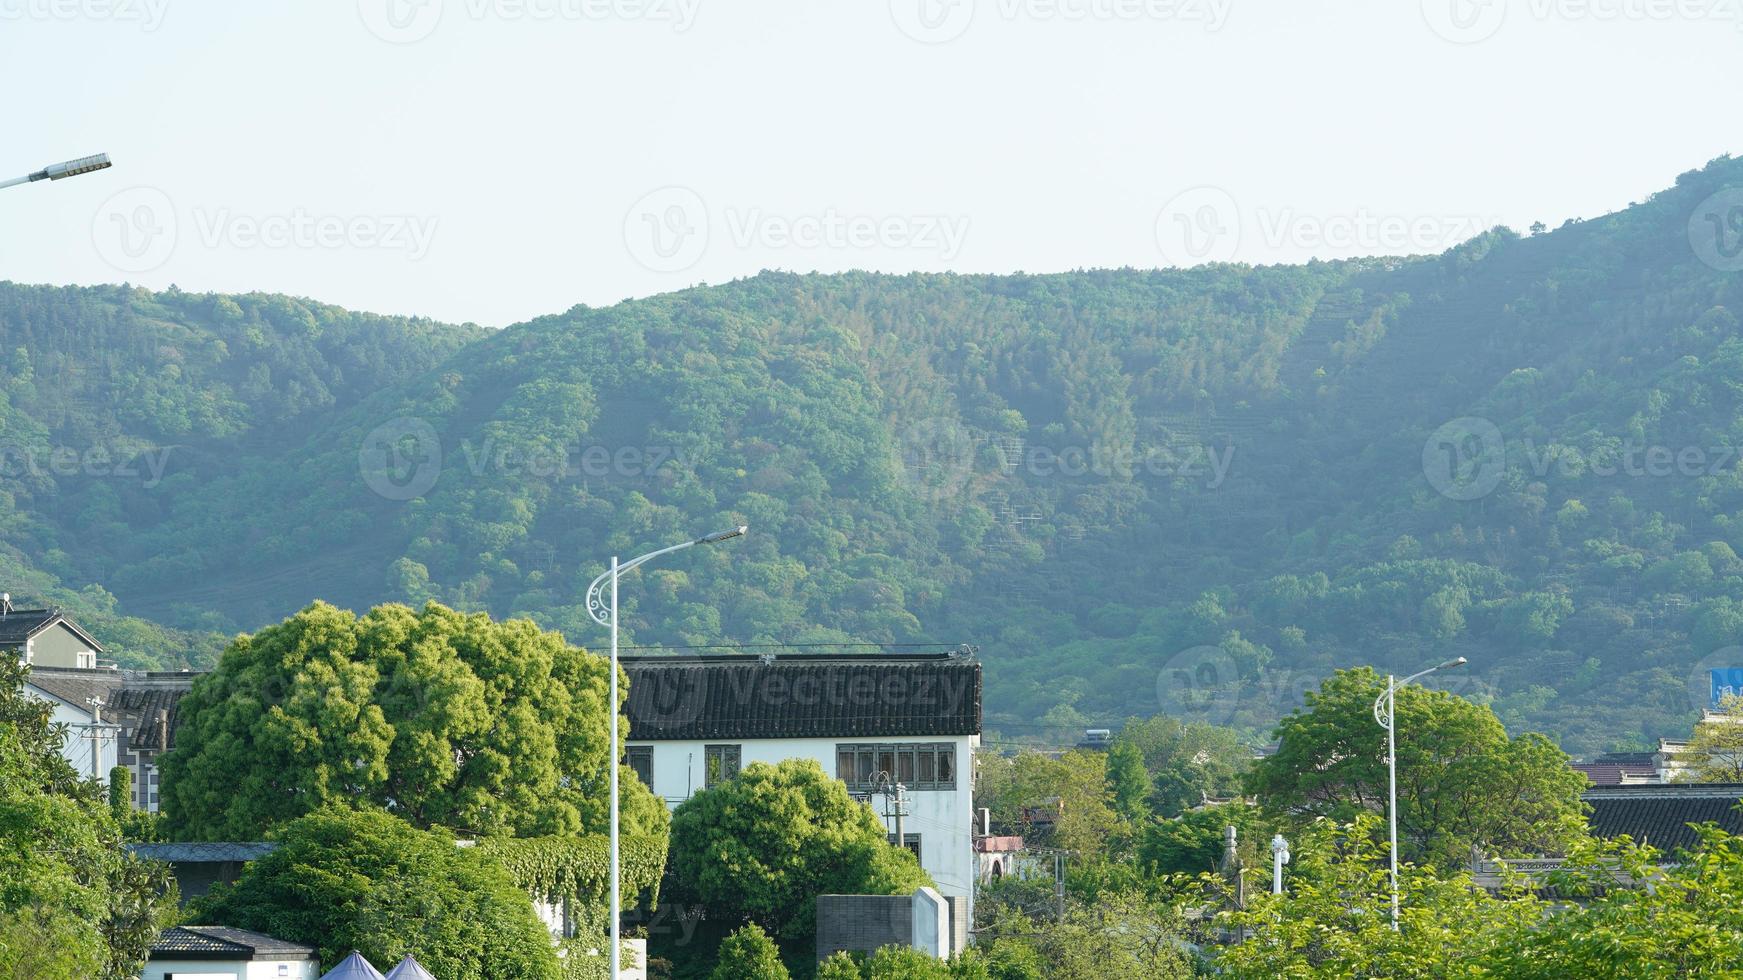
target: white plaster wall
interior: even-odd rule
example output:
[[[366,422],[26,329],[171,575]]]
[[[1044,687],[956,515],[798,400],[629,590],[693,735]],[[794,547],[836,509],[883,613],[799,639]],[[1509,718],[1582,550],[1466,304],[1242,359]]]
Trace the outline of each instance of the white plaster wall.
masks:
[[[315,980],[320,976],[318,964],[310,961],[201,961],[153,960],[146,965],[140,980],[164,980],[172,976],[177,980],[283,980]]]
[[[88,726],[91,722],[90,713],[68,706],[65,702],[27,684],[23,691],[28,695],[51,704],[53,708],[50,715],[50,723],[68,725],[69,729],[61,747],[61,753],[82,777],[91,777],[91,740],[83,737],[89,729],[79,726]],[[108,785],[109,771],[117,762],[116,729],[104,729],[105,738],[99,740],[100,752],[97,776],[100,783]]]
[[[673,808],[704,788],[704,746],[711,744],[740,744],[742,766],[757,762],[773,764],[796,757],[818,761],[829,776],[836,777],[836,745],[869,742],[899,744],[956,743],[956,789],[946,791],[908,790],[909,814],[904,821],[904,833],[921,835],[921,865],[937,883],[940,893],[967,898],[971,907],[978,862],[972,846],[974,752],[978,749],[979,736],[946,737],[782,739],[632,742],[628,744],[653,746],[654,791]],[[872,796],[872,808],[889,831],[894,821],[885,819],[884,797]]]

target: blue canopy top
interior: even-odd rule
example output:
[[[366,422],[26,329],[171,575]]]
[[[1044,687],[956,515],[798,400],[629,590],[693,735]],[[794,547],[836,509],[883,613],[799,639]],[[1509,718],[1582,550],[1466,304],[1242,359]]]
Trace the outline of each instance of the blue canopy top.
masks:
[[[319,980],[385,980],[382,974],[373,967],[360,953],[353,951],[333,969],[322,976]]]
[[[387,973],[386,980],[436,980],[412,955],[409,954]]]

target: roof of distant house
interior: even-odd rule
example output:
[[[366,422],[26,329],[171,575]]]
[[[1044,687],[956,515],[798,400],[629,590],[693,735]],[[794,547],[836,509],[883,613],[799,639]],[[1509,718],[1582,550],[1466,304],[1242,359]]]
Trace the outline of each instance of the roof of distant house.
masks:
[[[646,656],[621,658],[630,683],[626,710],[633,740],[756,738],[837,738],[944,737],[980,734],[982,718],[981,664],[954,654],[888,654],[851,656],[793,654],[776,656]]]
[[[123,846],[127,852],[140,858],[176,863],[219,863],[252,861],[275,851],[279,845],[269,841],[248,842],[187,842],[131,843]]]
[[[1641,765],[1594,762],[1571,764],[1573,768],[1585,774],[1592,785],[1603,786],[1629,784],[1654,780],[1657,776],[1657,769],[1655,765]]]
[[[115,692],[121,689],[125,676],[119,671],[107,668],[75,668],[32,666],[25,680],[26,684],[89,713],[92,699],[102,699],[106,707],[112,703]]]
[[[102,652],[101,645],[57,608],[42,609],[15,609],[0,614],[0,648],[11,648],[23,645],[27,640],[58,623],[63,624],[98,652]]]
[[[316,951],[313,947],[285,941],[260,933],[219,926],[176,926],[163,931],[151,947],[151,958],[161,960],[187,959],[196,960],[225,960],[248,959],[256,960],[315,959]]]
[[[1591,808],[1589,823],[1592,833],[1600,837],[1628,836],[1638,843],[1644,843],[1666,853],[1694,847],[1700,840],[1690,824],[1714,822],[1730,834],[1743,834],[1743,815],[1736,807],[1743,798],[1743,783],[1679,783],[1607,786],[1590,789],[1582,796]]]

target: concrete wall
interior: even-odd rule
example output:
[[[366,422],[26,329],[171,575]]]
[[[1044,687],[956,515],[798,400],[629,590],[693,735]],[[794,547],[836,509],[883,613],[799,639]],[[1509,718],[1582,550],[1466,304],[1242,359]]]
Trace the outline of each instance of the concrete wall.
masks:
[[[710,744],[738,744],[741,748],[741,766],[762,762],[773,764],[792,758],[813,759],[831,776],[837,776],[836,746],[841,744],[873,742],[901,744],[952,743],[956,745],[956,787],[952,790],[908,790],[909,814],[904,821],[904,834],[920,834],[920,861],[942,894],[972,901],[978,866],[972,843],[974,755],[980,742],[978,736],[902,738],[767,739],[651,742],[631,740],[629,746],[653,746],[653,791],[674,808],[705,787],[704,746]],[[884,819],[884,797],[872,796],[872,807],[888,830],[892,821]]]
[[[913,946],[916,896],[824,895],[817,899],[815,951],[819,962],[838,950],[870,954],[886,946]],[[970,922],[967,899],[943,895],[948,908],[945,928],[948,941],[942,952],[946,957],[967,948]]]

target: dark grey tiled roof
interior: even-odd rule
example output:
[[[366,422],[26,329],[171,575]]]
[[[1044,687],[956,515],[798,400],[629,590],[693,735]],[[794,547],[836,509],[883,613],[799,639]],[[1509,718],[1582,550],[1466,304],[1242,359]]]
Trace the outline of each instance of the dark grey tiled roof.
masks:
[[[135,749],[162,752],[174,747],[179,718],[179,702],[188,693],[198,673],[166,674],[152,673],[140,678],[131,676],[109,703],[125,717],[130,730],[129,745]],[[167,726],[159,726],[159,711],[167,715]]]
[[[152,957],[159,959],[194,958],[209,959],[242,959],[261,958],[284,959],[313,959],[316,951],[313,947],[281,940],[259,933],[219,926],[177,926],[165,930],[151,946]]]
[[[65,617],[61,610],[57,609],[15,609],[0,616],[0,648],[20,648],[29,638],[59,622],[63,622],[101,653],[101,646],[75,623]]]
[[[103,668],[68,668],[32,666],[26,678],[27,684],[87,711],[91,698],[101,698],[107,705],[113,703],[113,696],[122,686],[125,678],[120,671]]]
[[[981,665],[973,660],[942,654],[888,656],[782,656],[767,664],[753,657],[644,657],[622,658],[630,686],[626,709],[633,741],[684,739],[942,737],[979,734],[982,726]]]
[[[50,624],[61,614],[56,609],[16,609],[11,612],[0,616],[0,646],[14,646],[23,644],[25,640]]]
[[[194,842],[134,843],[124,845],[128,853],[140,858],[176,863],[212,863],[252,861],[275,851],[279,845],[274,842],[257,841],[253,842]]]
[[[1733,835],[1743,833],[1743,815],[1736,807],[1743,794],[1743,784],[1692,783],[1609,786],[1590,790],[1582,797],[1591,806],[1590,825],[1593,835],[1603,837],[1628,836],[1638,843],[1645,843],[1666,853],[1693,847],[1699,840],[1689,824],[1714,822]]]

